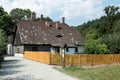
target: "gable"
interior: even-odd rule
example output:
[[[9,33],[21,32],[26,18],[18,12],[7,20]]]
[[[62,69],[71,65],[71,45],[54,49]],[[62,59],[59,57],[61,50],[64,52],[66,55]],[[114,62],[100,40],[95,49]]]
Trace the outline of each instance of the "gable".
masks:
[[[18,45],[22,44],[21,41],[19,31],[19,29],[17,29],[14,42],[14,45]]]

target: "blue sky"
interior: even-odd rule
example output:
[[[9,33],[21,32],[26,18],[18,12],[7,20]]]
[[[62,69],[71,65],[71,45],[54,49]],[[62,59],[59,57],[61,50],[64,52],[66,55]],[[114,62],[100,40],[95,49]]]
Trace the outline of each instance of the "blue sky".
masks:
[[[114,5],[120,7],[120,0],[0,0],[0,6],[2,6],[9,14],[10,10],[11,10],[15,8],[20,8],[27,9],[27,8],[37,13],[37,15],[35,16],[39,17],[42,13],[44,16],[48,16],[50,17],[55,21],[61,21],[61,17],[63,17],[64,15],[66,23],[72,26],[72,25],[74,26],[79,25],[85,23],[90,20],[97,19],[95,18],[99,18],[103,15],[105,15],[103,11],[104,7],[110,5]]]

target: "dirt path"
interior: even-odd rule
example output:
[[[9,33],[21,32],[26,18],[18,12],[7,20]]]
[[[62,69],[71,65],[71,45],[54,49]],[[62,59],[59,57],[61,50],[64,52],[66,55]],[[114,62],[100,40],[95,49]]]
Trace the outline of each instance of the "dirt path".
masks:
[[[41,62],[37,62],[33,61],[18,57],[5,57],[5,62],[3,62],[2,67],[2,69],[0,69],[0,80],[78,80],[65,74],[57,71],[58,70],[53,69],[52,66],[40,63]]]

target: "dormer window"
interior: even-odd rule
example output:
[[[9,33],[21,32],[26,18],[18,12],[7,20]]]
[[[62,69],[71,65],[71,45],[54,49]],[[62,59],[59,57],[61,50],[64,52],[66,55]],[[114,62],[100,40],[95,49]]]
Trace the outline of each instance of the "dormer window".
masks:
[[[61,30],[63,28],[59,27],[58,26],[58,30]]]
[[[52,27],[51,23],[49,26]]]
[[[62,35],[58,35],[55,37],[62,37]]]

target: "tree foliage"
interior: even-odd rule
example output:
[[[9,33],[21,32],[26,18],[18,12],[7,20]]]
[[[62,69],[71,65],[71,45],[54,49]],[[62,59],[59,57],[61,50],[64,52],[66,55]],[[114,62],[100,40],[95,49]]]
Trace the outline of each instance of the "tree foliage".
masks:
[[[101,45],[100,39],[96,39],[96,33],[91,33],[93,34],[87,34],[85,38],[86,39],[86,43],[84,47],[84,53],[93,54],[98,54],[109,53],[109,51],[106,44],[102,43]]]
[[[29,9],[24,9],[16,8],[12,10],[11,9],[10,14],[13,18],[15,22],[17,22],[21,20],[22,18],[26,17],[28,20],[30,18],[31,14],[32,11]]]
[[[6,47],[5,48],[6,44],[6,38],[5,33],[1,28],[0,31],[0,55],[1,55],[3,51],[4,51]]]
[[[101,18],[90,21],[88,21],[88,22],[78,26],[77,27],[76,29],[83,35],[87,42],[85,46],[85,52],[88,53],[102,53],[102,52],[104,53],[108,52],[109,53],[120,53],[119,49],[120,47],[119,42],[120,44],[119,40],[120,42],[119,38],[120,26],[120,16],[119,7],[116,7],[112,5],[113,6],[109,6],[105,7],[105,9],[104,10],[106,15],[101,17]],[[96,52],[97,50],[98,52]],[[99,52],[100,50],[101,52]]]
[[[90,41],[88,41],[85,45],[84,49],[84,53],[93,54],[100,54],[109,53],[109,50],[108,50],[106,45],[104,44],[100,44],[96,42]]]
[[[9,33],[15,24],[13,21],[11,16],[6,12],[4,10],[1,6],[0,9],[0,29],[3,29],[7,35]]]
[[[120,53],[120,32],[116,33],[115,33],[103,36],[102,38],[102,42],[106,44],[107,45],[109,50],[110,50],[110,53]]]
[[[114,16],[118,11],[119,9],[119,7],[116,7],[112,5],[108,5],[110,6],[106,6],[104,9],[105,12],[108,17]]]
[[[42,21],[53,21],[48,15],[47,17],[43,17]],[[38,21],[42,18],[36,18],[36,21]]]

